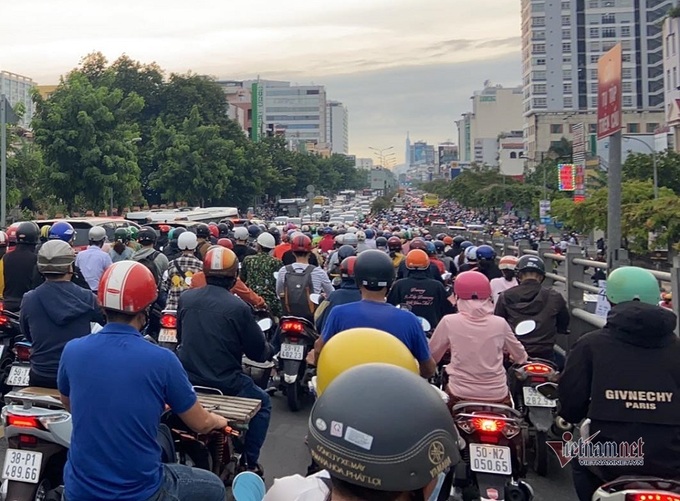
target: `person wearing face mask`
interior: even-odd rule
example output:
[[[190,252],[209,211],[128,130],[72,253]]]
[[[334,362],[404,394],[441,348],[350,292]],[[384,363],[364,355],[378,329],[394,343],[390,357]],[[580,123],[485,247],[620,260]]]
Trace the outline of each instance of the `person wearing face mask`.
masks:
[[[389,501],[436,501],[439,497],[447,471],[459,462],[458,435],[448,410],[441,397],[426,381],[404,368],[385,363],[366,363],[350,369],[335,378],[317,400],[311,412],[307,442],[312,458],[323,470],[307,477],[296,475],[276,480],[262,501],[351,501],[358,500]],[[385,416],[399,416],[399,419],[385,419]]]
[[[510,256],[505,256],[500,259],[498,266],[503,276],[499,278],[494,278],[490,281],[492,293],[492,300],[496,303],[501,293],[520,284],[518,283],[515,272],[518,261],[517,257],[509,255]]]

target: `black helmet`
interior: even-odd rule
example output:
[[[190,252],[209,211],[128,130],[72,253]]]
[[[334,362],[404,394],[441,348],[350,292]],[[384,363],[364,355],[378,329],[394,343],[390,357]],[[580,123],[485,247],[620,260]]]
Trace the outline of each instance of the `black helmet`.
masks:
[[[137,239],[140,244],[154,244],[157,239],[157,235],[154,229],[150,227],[142,227],[139,232]]]
[[[435,248],[437,253],[444,253],[446,247],[444,242],[440,240],[435,240],[434,243]]]
[[[312,458],[334,478],[363,488],[388,492],[409,492],[421,490],[460,460],[457,431],[447,407],[438,392],[423,379],[403,368],[391,364],[373,363],[354,367],[339,375],[318,398],[310,414],[308,444]],[[364,251],[357,259],[357,267],[362,256],[372,251]],[[385,416],[400,416],[400,419],[384,419]],[[361,466],[360,474],[352,466],[357,464]]]
[[[359,254],[355,266],[355,276],[357,285],[366,287],[368,290],[377,291],[385,287],[389,288],[394,280],[394,267],[391,259],[386,253],[376,250],[366,250]]]
[[[176,242],[181,234],[187,231],[188,230],[182,227],[175,227],[172,233],[172,237],[171,241]]]
[[[39,239],[40,233],[40,229],[35,222],[30,221],[30,222],[21,222],[17,228],[16,233],[17,243],[22,244],[37,244]]]
[[[208,225],[204,223],[203,223],[196,225],[196,234],[198,238],[202,238],[207,239],[211,237],[210,229]]]
[[[379,248],[387,248],[388,243],[386,238],[382,236],[380,236],[376,238],[376,247]]]
[[[458,235],[453,238],[454,245],[455,244],[456,244],[460,246],[465,240],[466,239],[462,236]]]
[[[544,262],[540,257],[536,256],[528,255],[523,255],[519,260],[516,267],[516,273],[520,274],[524,272],[534,272],[545,276],[545,266]]]
[[[259,226],[255,225],[249,225],[247,229],[249,234],[251,238],[257,238],[262,231],[262,230]]]
[[[472,242],[465,240],[459,244],[460,249],[463,250],[464,250],[470,247],[474,246],[474,244]]]
[[[338,250],[338,257],[341,262],[345,259],[352,256],[356,256],[357,254],[356,250],[353,246],[349,245],[342,245]]]
[[[219,234],[219,238],[224,238],[228,237],[228,232],[229,234],[230,229],[229,225],[225,223],[220,223],[217,225]]]

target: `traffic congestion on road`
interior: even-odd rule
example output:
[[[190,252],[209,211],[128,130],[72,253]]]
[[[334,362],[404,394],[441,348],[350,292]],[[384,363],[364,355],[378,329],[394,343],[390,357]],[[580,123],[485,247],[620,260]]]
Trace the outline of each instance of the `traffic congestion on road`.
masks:
[[[538,255],[497,254],[495,248],[465,239],[471,232],[528,242],[531,247],[548,240],[557,254],[575,245],[591,253],[586,237],[572,233],[552,233],[521,213],[482,213],[410,188],[400,188],[383,209],[374,202],[379,193],[346,190],[335,196],[293,201],[284,207],[256,207],[245,217],[227,207],[128,213],[125,217],[60,219],[16,222],[0,233],[0,340],[0,368],[5,446],[0,497],[8,500],[85,499],[156,500],[334,500],[578,500],[664,501],[680,499],[680,405],[678,401],[680,342],[674,333],[677,321],[654,275],[641,267],[622,267],[608,273],[606,294],[611,307],[605,327],[583,336],[567,354],[556,348],[558,336],[570,336],[570,312],[561,293],[543,284],[547,267]],[[603,260],[604,244],[598,241],[590,258]]]

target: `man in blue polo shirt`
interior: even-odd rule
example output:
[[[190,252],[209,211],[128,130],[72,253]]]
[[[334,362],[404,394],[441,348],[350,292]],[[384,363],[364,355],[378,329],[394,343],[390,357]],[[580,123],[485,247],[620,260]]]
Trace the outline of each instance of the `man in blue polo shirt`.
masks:
[[[355,279],[361,291],[362,301],[336,306],[330,313],[324,324],[322,334],[315,344],[315,351],[317,359],[325,343],[336,334],[345,330],[361,327],[380,329],[393,335],[402,341],[409,349],[420,365],[420,372],[423,377],[428,378],[434,376],[436,365],[430,353],[427,341],[420,322],[411,312],[399,309],[384,301],[394,278],[394,267],[388,255],[378,250],[366,250],[357,256],[354,267]]]
[[[160,419],[166,404],[195,432],[205,433],[228,426],[225,418],[208,412],[201,406],[177,357],[170,351],[148,342],[139,334],[147,322],[149,306],[157,299],[157,288],[153,275],[144,265],[133,261],[121,261],[112,265],[101,278],[98,296],[107,318],[107,325],[99,332],[69,342],[64,349],[59,368],[58,385],[63,404],[72,413],[73,429],[68,459],[64,472],[65,496],[68,501],[112,500],[131,501],[160,501],[181,500],[224,501],[225,489],[221,480],[211,472],[177,464],[161,464],[161,447],[157,441]]]

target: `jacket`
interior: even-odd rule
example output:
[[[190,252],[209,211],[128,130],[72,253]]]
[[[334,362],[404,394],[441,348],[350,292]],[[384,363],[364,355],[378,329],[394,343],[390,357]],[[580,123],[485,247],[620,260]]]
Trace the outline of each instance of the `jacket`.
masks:
[[[454,313],[453,305],[448,300],[448,294],[444,286],[439,282],[428,277],[427,271],[418,271],[414,270],[409,272],[409,277],[398,280],[393,284],[386,301],[396,306],[403,303],[408,304],[415,315],[426,319],[434,329],[445,315]]]
[[[557,333],[567,334],[570,317],[565,300],[560,293],[550,288],[543,287],[541,283],[532,280],[527,281],[500,294],[495,306],[495,314],[506,319],[513,329],[523,320],[534,320],[537,324],[534,331],[520,338],[530,357],[547,358],[552,358]]]
[[[269,359],[273,353],[271,346],[267,343],[251,312],[250,307],[224,288],[210,285],[196,289],[191,289],[180,295],[177,318],[178,356],[187,373],[192,384],[217,388],[227,394],[234,395],[240,391],[240,376],[242,372],[242,358],[244,354],[250,359],[257,362],[263,362]]]
[[[406,266],[406,260],[404,257],[400,262],[397,269],[396,279],[402,279],[411,276],[412,271],[409,270]],[[436,280],[443,284],[443,280],[441,277],[442,273],[440,273],[438,267],[435,263],[431,262],[429,268],[426,272],[428,277]]]
[[[249,289],[243,281],[239,278],[237,278],[235,283],[230,292],[231,292],[255,308],[262,308],[266,306],[264,299]],[[201,271],[192,276],[191,285],[190,289],[201,288],[207,285],[205,274]]]
[[[163,275],[168,268],[169,264],[168,257],[161,252],[157,251],[151,246],[146,246],[148,247],[143,247],[132,255],[131,259],[138,262],[143,260],[152,256],[153,253],[157,253],[156,257],[154,258],[153,262],[157,270],[157,276],[162,280]]]
[[[239,244],[235,244],[233,250],[241,264],[245,258],[249,256],[256,255],[257,251],[253,248],[247,245]]]
[[[32,288],[33,272],[37,262],[37,255],[34,251],[34,245],[18,244],[13,252],[7,253],[3,256],[4,269],[4,290],[3,294],[4,302],[4,306],[7,310],[15,312],[19,310],[23,296],[27,292]]]
[[[591,419],[590,435],[599,431],[595,442],[633,443],[641,439],[643,443],[644,464],[639,466],[609,466],[594,471],[606,482],[622,475],[649,475],[680,480],[680,354],[680,339],[674,335],[676,316],[667,309],[635,301],[614,305],[608,315],[605,327],[585,335],[576,342],[568,356],[559,386],[560,415],[570,422],[577,423],[587,416]]]
[[[22,333],[32,342],[31,369],[38,375],[56,380],[59,363],[64,346],[70,340],[88,335],[91,331],[90,322],[101,321],[101,314],[94,295],[89,289],[85,289],[69,281],[47,281],[35,289],[26,293],[21,303],[20,322]]]

